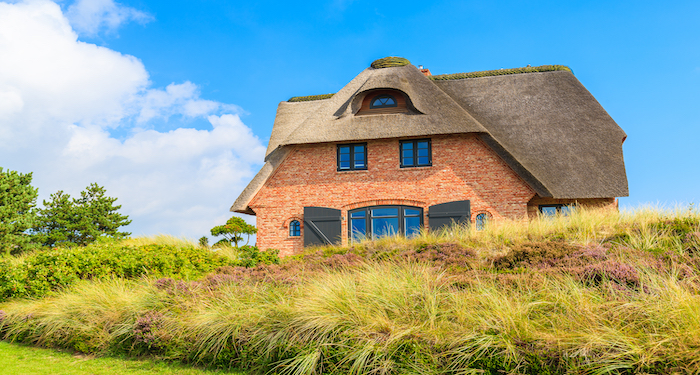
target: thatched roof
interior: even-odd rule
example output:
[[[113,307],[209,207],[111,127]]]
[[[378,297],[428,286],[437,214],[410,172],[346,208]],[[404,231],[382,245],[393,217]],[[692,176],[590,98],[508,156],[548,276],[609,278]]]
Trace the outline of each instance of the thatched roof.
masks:
[[[317,100],[280,103],[266,155],[266,164],[233,205],[232,211],[251,213],[247,205],[287,153],[288,146],[313,143],[339,142],[445,134],[476,133],[502,157],[540,196],[559,198],[595,198],[627,196],[628,192],[622,150],[625,133],[567,68],[543,72],[533,69],[522,69],[520,74],[499,75],[476,78],[461,78],[454,74],[443,80],[432,80],[421,73],[415,66],[409,64],[384,68],[367,68],[334,95]],[[407,112],[356,116],[365,94],[376,89],[390,89],[402,91],[407,98]]]

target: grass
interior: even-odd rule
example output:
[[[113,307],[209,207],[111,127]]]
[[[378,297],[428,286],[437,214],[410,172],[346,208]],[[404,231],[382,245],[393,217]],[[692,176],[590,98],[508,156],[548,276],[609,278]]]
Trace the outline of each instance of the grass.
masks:
[[[68,375],[112,375],[116,374],[125,375],[198,375],[232,373],[213,370],[198,369],[190,366],[186,366],[147,359],[133,359],[98,357],[56,350],[32,347],[4,342],[0,342],[0,367],[4,375],[53,375],[57,374]]]
[[[57,295],[37,300],[17,300],[0,304],[0,334],[6,340],[71,349],[93,354],[145,355],[215,368],[244,368],[254,373],[305,374],[495,374],[499,373],[546,374],[700,374],[700,216],[692,207],[674,210],[644,209],[623,213],[607,210],[576,210],[571,216],[490,223],[483,232],[458,227],[442,233],[423,233],[413,240],[398,237],[362,242],[347,248],[316,248],[278,264],[250,268],[223,267],[199,280],[148,279],[83,281]]]

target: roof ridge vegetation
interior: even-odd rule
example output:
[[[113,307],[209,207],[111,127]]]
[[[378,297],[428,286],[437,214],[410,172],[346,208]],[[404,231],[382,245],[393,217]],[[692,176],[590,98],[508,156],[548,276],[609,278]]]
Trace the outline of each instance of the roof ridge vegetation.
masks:
[[[334,94],[335,93],[331,93],[327,94],[316,95],[302,96],[296,96],[289,99],[288,102],[301,102],[310,101],[321,100],[331,98]]]
[[[529,66],[525,67],[505,69],[459,73],[444,74],[428,76],[430,80],[452,80],[495,76],[517,74],[556,71],[568,71],[573,74],[572,68],[564,65],[543,65],[534,67]],[[398,60],[404,60],[408,63],[407,59],[396,57],[388,57],[374,61],[372,64],[373,68],[382,68],[396,66],[404,66],[402,65],[391,65],[404,62]],[[296,96],[289,99],[288,102],[301,102],[327,99],[332,97],[335,93],[304,96]],[[375,67],[375,62],[377,66]]]
[[[462,73],[445,74],[429,76],[428,78],[432,80],[452,80],[470,78],[474,78],[504,75],[530,73],[556,71],[568,71],[573,74],[572,69],[564,65],[542,65],[540,66],[532,67],[530,66],[518,68],[504,69],[493,70]]]

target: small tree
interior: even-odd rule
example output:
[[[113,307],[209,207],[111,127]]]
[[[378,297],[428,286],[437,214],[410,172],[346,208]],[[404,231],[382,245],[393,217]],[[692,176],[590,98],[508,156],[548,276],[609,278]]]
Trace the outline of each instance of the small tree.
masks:
[[[118,232],[119,227],[128,225],[132,221],[125,215],[121,215],[117,211],[122,205],[113,205],[117,198],[105,196],[105,189],[92,182],[81,194],[81,198],[72,199],[62,191],[52,194],[49,202],[43,201],[45,209],[39,209],[39,217],[35,229],[37,241],[47,246],[51,246],[60,243],[80,245],[87,245],[101,237],[122,238],[129,236],[130,232]]]
[[[31,186],[32,173],[22,174],[15,171],[5,170],[0,166],[0,251],[8,254],[22,251],[26,248],[30,241],[31,237],[24,232],[33,226],[36,216],[34,209],[36,202],[38,191],[39,190]]]
[[[238,217],[231,217],[226,223],[225,225],[216,226],[211,229],[211,235],[216,236],[223,236],[228,242],[233,243],[235,247],[238,247],[238,242],[242,240],[241,235],[245,234],[247,237],[246,245],[248,244],[250,235],[257,233],[257,228],[247,223],[242,219]]]

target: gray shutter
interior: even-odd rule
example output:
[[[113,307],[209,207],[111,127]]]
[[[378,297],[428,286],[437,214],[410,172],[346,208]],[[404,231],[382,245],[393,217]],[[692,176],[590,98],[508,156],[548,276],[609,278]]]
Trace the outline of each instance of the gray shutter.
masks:
[[[463,225],[470,223],[470,200],[465,200],[463,201],[456,201],[444,203],[432,206],[429,207],[428,217],[429,219],[429,227],[431,231],[440,229],[451,225],[454,223]]]
[[[341,211],[337,209],[318,207],[304,207],[304,247],[311,246],[341,244]]]

